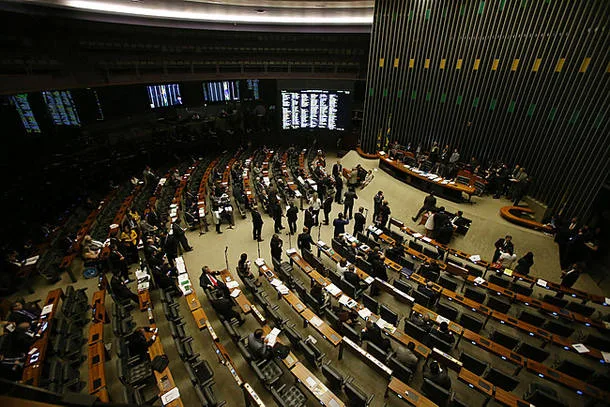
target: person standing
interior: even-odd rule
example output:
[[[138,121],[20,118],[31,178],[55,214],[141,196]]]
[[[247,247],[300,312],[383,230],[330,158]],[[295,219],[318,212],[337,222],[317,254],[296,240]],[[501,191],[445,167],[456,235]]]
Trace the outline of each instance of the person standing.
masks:
[[[436,199],[433,193],[430,193],[429,195],[425,197],[423,206],[421,207],[416,215],[417,216],[411,217],[414,222],[425,212],[434,210],[436,206]]]
[[[575,263],[571,267],[566,270],[562,271],[561,277],[561,281],[560,286],[563,288],[571,288],[575,283],[579,277],[581,273],[581,269],[580,265]],[[555,297],[562,298],[563,296],[563,292],[558,292]]]
[[[342,197],[343,187],[343,182],[342,177],[339,173],[335,178],[335,187],[336,191],[335,196],[335,202],[342,204],[341,197]]]
[[[344,194],[344,211],[343,213],[345,218],[352,219],[353,213],[353,208],[355,201],[358,197],[353,187],[350,187],[348,191]],[[349,215],[348,217],[348,213],[349,211]]]
[[[270,198],[270,202],[273,202],[273,205],[271,207],[271,213],[274,220],[274,231],[277,235],[277,233],[281,233],[281,230],[285,228],[282,225],[281,219],[283,215],[282,214],[282,209],[280,204],[275,197],[273,194]]]
[[[349,220],[346,220],[343,214],[344,213],[339,213],[337,218],[333,221],[334,231],[334,236],[335,238],[339,236],[340,234],[344,234],[345,232],[345,225],[349,224]]]
[[[332,194],[329,194],[324,201],[323,206],[325,220],[324,218],[324,225],[329,225],[329,215],[332,209],[332,204],[334,201]]]
[[[315,221],[315,216],[312,205],[311,207],[310,205],[305,212],[304,221],[304,226],[306,226],[309,230],[313,227],[316,222]]]
[[[119,275],[123,281],[130,281],[129,276],[129,272],[127,262],[123,254],[119,251],[118,246],[116,242],[112,242],[110,246],[111,251],[108,257],[108,262],[110,271],[114,273],[112,274]]]
[[[515,273],[523,275],[528,275],[530,271],[531,266],[534,264],[534,255],[532,252],[528,252],[520,259],[519,259],[516,267],[514,271]]]
[[[305,251],[311,251],[311,247],[315,244],[311,236],[307,227],[303,227],[303,233],[299,234],[297,241],[297,246],[301,251],[302,254]]]
[[[388,201],[384,200],[380,209],[379,218],[379,223],[378,223],[380,227],[385,228],[390,216],[391,212],[388,202]]]
[[[298,208],[294,201],[291,201],[290,205],[287,211],[286,215],[290,232],[291,235],[295,234],[297,230]]]
[[[366,223],[366,218],[364,215],[364,208],[360,207],[358,211],[354,216],[354,228],[353,235],[357,237],[357,233],[362,232],[363,232],[365,223]]]
[[[193,250],[191,246],[190,246],[186,237],[185,230],[181,226],[181,219],[177,218],[175,222],[172,225],[172,232],[184,251],[189,252]]]
[[[502,254],[503,253],[507,253],[512,256],[514,253],[514,246],[512,242],[512,236],[506,235],[504,239],[500,238],[494,244],[496,249],[493,256],[492,263],[496,263]]]
[[[335,179],[335,180],[341,176],[342,174],[342,167],[341,162],[342,161],[338,160],[337,161],[333,166],[332,170],[332,174]]]
[[[373,217],[374,221],[378,217],[381,207],[383,203],[384,199],[383,191],[380,190],[373,198],[374,202],[374,208]]]
[[[271,254],[272,258],[276,259],[277,261],[281,261],[282,250],[283,242],[281,238],[280,238],[278,234],[274,234],[270,242]]]
[[[314,192],[309,202],[309,203],[313,209],[314,214],[315,218],[314,217],[315,223],[313,223],[317,226],[318,226],[319,222],[319,213],[322,206],[322,203],[319,197],[317,192]]]
[[[261,236],[262,227],[264,222],[259,211],[258,210],[256,206],[254,206],[251,213],[253,226],[253,240],[256,240],[260,242],[264,240],[262,239]]]

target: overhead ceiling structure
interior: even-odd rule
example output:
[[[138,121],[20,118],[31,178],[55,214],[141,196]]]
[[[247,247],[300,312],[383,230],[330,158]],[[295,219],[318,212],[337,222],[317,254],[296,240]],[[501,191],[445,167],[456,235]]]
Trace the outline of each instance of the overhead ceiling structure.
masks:
[[[374,0],[332,0],[328,1],[310,0],[1,0],[0,7],[12,11],[25,11],[43,13],[61,13],[64,17],[68,11],[72,17],[99,21],[190,28],[233,30],[265,31],[368,32],[373,22]]]

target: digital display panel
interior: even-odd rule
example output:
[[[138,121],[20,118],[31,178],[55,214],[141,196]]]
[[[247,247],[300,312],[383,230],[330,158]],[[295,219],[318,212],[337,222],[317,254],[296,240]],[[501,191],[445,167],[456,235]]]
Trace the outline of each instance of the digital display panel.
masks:
[[[259,81],[258,79],[247,79],[246,82],[247,96],[243,96],[246,98],[252,100],[260,100]]]
[[[324,129],[336,131],[342,131],[348,128],[350,121],[351,92],[347,90],[281,90],[282,116],[282,129]]]
[[[166,84],[162,85],[155,85],[147,86],[147,91],[151,108],[167,107],[177,105],[182,105],[182,99],[179,84]]]
[[[81,124],[77,110],[70,91],[43,91],[42,96],[52,120],[53,124],[60,126],[80,126]]]
[[[204,100],[207,102],[219,102],[238,101],[240,100],[239,81],[218,81],[216,82],[207,82],[203,83]]]
[[[41,133],[40,128],[34,115],[28,100],[28,94],[17,94],[9,98],[11,103],[15,106],[22,123],[27,133]]]

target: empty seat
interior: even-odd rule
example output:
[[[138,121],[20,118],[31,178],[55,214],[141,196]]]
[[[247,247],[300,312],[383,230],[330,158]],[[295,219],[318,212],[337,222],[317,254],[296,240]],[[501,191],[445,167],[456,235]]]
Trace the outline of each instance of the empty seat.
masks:
[[[304,353],[305,359],[309,362],[311,366],[316,367],[320,367],[325,356],[325,355],[314,343],[306,341],[300,341],[298,344],[298,348]]]
[[[476,317],[470,315],[466,313],[462,313],[460,318],[458,322],[465,328],[477,333],[479,333],[483,326],[483,321]]]
[[[425,340],[427,338],[428,332],[422,328],[418,326],[412,322],[406,319],[405,323],[404,332],[408,335],[421,342]]]
[[[518,386],[520,382],[511,375],[506,374],[497,369],[492,367],[487,373],[484,378],[493,384],[507,391],[512,391]]]
[[[408,294],[412,291],[412,287],[409,285],[403,280],[399,279],[395,279],[393,282],[393,286],[397,289],[401,291],[406,294]]]
[[[348,324],[344,322],[342,325],[341,333],[345,336],[346,336],[351,340],[357,343],[360,343],[361,341],[360,331],[358,329],[358,331],[353,328]]]
[[[385,364],[388,357],[388,354],[383,350],[371,342],[367,342],[367,346],[366,348],[367,352],[380,361],[380,362]]]
[[[383,303],[380,307],[379,313],[382,319],[383,319],[387,322],[395,326],[397,326],[398,322],[398,314],[385,305]]]
[[[397,378],[405,383],[409,383],[413,374],[413,372],[410,368],[403,364],[397,359],[394,357],[390,357],[388,361],[388,367],[393,370],[392,376]]]
[[[425,307],[428,307],[432,299],[427,295],[417,290],[412,290],[411,295],[414,299],[415,303],[419,304]]]
[[[352,383],[349,382],[345,384],[344,389],[346,395],[349,401],[349,407],[368,407],[374,396],[374,393],[367,397],[367,394]]]
[[[546,392],[537,389],[534,391],[525,395],[524,396],[524,400],[530,403],[530,405],[539,406],[568,407],[568,405],[564,403],[556,397]]]
[[[594,373],[594,370],[582,365],[576,363],[569,360],[563,360],[554,368],[559,371],[567,374],[570,376],[586,381],[590,379]]]
[[[487,305],[488,307],[501,313],[507,314],[511,307],[511,304],[505,299],[500,297],[494,296],[489,296],[488,298]]]
[[[485,302],[486,297],[485,293],[479,290],[474,289],[470,287],[467,287],[464,293],[465,297],[470,299],[481,304]]]
[[[568,300],[561,298],[560,298],[547,294],[543,297],[543,301],[561,308],[565,308],[568,304]]]
[[[439,302],[436,307],[438,314],[444,317],[453,321],[456,321],[458,317],[459,312],[458,311],[455,307],[449,305],[441,302]]]
[[[597,387],[601,389],[605,389],[610,388],[610,375],[607,373],[597,373],[597,372],[593,374],[593,375],[587,382],[591,385]]]
[[[272,387],[271,390],[272,395],[277,404],[282,407],[299,407],[307,405],[307,397],[303,393],[298,387],[294,385],[288,387],[284,384],[277,388]]]
[[[533,314],[530,313],[526,311],[522,311],[519,316],[518,318],[519,320],[537,327],[542,327],[546,319],[540,316]]]
[[[595,309],[578,302],[570,302],[567,306],[566,308],[571,311],[585,316],[589,317],[594,313]]]
[[[446,341],[442,339],[433,332],[432,331],[429,335],[428,340],[428,344],[430,348],[437,348],[443,351],[444,352],[449,353],[453,347],[453,343],[446,342]]]
[[[329,308],[325,308],[324,311],[324,315],[327,320],[334,329],[339,330],[340,330],[342,322],[338,316],[337,317],[337,312]]]
[[[463,364],[463,367],[481,377],[487,369],[489,365],[488,363],[480,360],[471,355],[466,353],[467,352],[463,352],[460,356],[460,360]]]
[[[549,320],[544,324],[543,328],[553,334],[565,337],[568,337],[572,335],[575,330],[569,326],[560,323],[553,320]]]
[[[455,280],[447,276],[444,275],[439,278],[438,283],[438,284],[447,289],[455,292],[456,291],[458,286],[458,282]]]
[[[494,331],[490,337],[493,341],[511,350],[515,348],[519,342],[518,339],[511,336],[500,331]]]
[[[440,271],[436,269],[432,269],[431,267],[427,267],[421,266],[418,273],[420,274],[428,280],[434,281],[436,283],[440,276]],[[436,256],[433,257],[436,258]]]
[[[488,278],[490,283],[491,283],[495,284],[504,288],[509,288],[510,282],[510,280],[504,278],[500,275],[496,274],[490,274]]]
[[[514,292],[523,295],[527,296],[531,296],[533,291],[533,288],[532,288],[528,285],[521,284],[517,282],[513,282],[511,285],[510,289]]]
[[[519,346],[516,350],[517,353],[529,359],[531,359],[541,363],[549,357],[549,353],[537,347],[528,344],[524,342],[519,345]]]
[[[263,361],[251,362],[250,363],[251,366],[259,380],[262,381],[266,388],[270,388],[273,384],[279,380],[283,373],[282,369],[277,364],[274,360],[261,360]]]
[[[597,349],[601,351],[610,352],[610,341],[609,341],[604,338],[594,335],[589,334],[583,339],[583,343]]]
[[[327,381],[329,388],[334,391],[341,390],[342,387],[345,381],[343,377],[335,368],[330,365],[330,361],[327,363],[323,364],[321,367],[322,372]]]
[[[428,379],[424,377],[422,387],[422,392],[432,401],[440,406],[446,405],[451,395],[450,391],[440,386]]]
[[[434,259],[438,259],[439,258],[439,254],[438,251],[431,249],[427,247],[424,247],[423,252],[423,254],[429,257]]]
[[[423,253],[423,245],[416,242],[414,240],[410,240],[408,245],[409,247],[410,248],[418,252]]]
[[[376,314],[378,314],[379,310],[379,305],[377,300],[367,294],[363,294],[362,297],[362,304],[372,312]]]

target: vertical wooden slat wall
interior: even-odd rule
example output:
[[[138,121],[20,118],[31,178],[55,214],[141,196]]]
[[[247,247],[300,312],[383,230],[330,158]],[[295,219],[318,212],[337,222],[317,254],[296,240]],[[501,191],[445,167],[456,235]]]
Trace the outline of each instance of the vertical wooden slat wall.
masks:
[[[533,179],[529,194],[556,210],[563,208],[568,215],[587,216],[590,206],[610,171],[610,132],[608,126],[610,111],[610,0],[575,1],[571,0],[377,0],[371,37],[363,129],[361,146],[367,153],[383,149],[393,140],[429,149],[433,141],[459,148],[463,162],[474,156],[481,162],[501,160],[511,165],[522,164]]]

